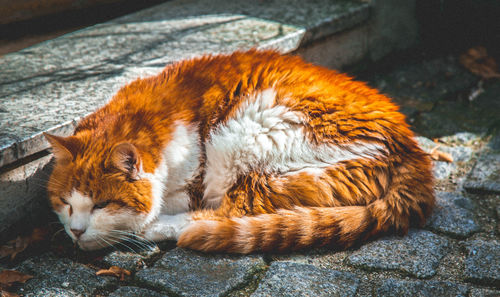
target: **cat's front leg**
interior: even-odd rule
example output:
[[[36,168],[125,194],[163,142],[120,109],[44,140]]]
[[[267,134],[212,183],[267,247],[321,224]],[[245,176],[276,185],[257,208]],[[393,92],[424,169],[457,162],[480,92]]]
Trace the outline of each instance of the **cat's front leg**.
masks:
[[[190,224],[191,220],[191,216],[187,213],[181,213],[174,215],[160,215],[154,222],[147,226],[143,233],[144,238],[151,241],[173,240],[177,240],[180,235],[185,228]]]

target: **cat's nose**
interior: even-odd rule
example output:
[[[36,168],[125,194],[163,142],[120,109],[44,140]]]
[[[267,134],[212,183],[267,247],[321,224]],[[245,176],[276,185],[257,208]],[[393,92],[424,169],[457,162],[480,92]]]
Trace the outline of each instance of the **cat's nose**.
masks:
[[[78,239],[85,231],[86,230],[76,229],[71,229],[71,231],[75,236]]]

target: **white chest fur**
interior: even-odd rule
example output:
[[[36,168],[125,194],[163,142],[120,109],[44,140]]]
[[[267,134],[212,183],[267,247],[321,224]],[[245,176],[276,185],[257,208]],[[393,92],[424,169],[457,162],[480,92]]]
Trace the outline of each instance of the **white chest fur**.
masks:
[[[276,100],[276,93],[272,88],[252,95],[239,108],[234,117],[212,131],[209,141],[206,145],[207,165],[206,169],[204,198],[208,206],[215,208],[219,205],[224,194],[234,183],[238,176],[257,168],[261,172],[272,172],[282,174],[288,174],[302,170],[317,171],[341,161],[360,158],[369,158],[382,153],[383,147],[377,144],[355,143],[343,147],[330,144],[321,144],[317,145],[310,142],[304,131],[304,115],[291,110],[285,106],[275,104]]]
[[[152,213],[156,212],[155,217],[161,214],[170,215],[189,211],[189,197],[185,190],[186,186],[194,175],[199,167],[200,151],[199,134],[195,125],[186,125],[182,123],[177,123],[171,140],[163,150],[161,163],[152,175],[148,176],[153,186],[153,207],[160,208],[152,211]]]

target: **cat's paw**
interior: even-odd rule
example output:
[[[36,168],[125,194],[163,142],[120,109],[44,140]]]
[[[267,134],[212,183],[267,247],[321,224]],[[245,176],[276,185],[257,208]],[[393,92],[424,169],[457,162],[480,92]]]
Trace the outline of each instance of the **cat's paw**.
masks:
[[[148,240],[154,241],[169,240],[177,240],[180,235],[185,228],[189,225],[190,221],[190,217],[186,212],[181,214],[173,215],[160,215],[157,220],[152,223],[143,233],[144,238]]]
[[[148,229],[144,231],[143,236],[146,239],[150,241],[174,240],[178,238],[177,233],[173,226],[152,224]]]

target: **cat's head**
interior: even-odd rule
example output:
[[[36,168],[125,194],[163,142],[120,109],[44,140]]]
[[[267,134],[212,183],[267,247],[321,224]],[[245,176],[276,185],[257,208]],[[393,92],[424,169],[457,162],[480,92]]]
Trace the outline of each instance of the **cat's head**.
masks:
[[[108,144],[105,140],[96,141],[84,135],[66,137],[62,137],[45,134],[51,145],[56,159],[55,165],[47,186],[50,202],[54,211],[56,212],[70,237],[84,250],[92,250],[102,248],[119,242],[139,231],[151,220],[153,206],[152,191],[152,185],[146,174],[142,170],[140,153],[133,144],[125,142],[114,144]]]

